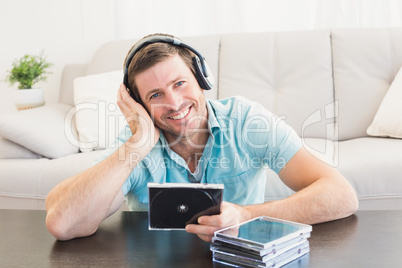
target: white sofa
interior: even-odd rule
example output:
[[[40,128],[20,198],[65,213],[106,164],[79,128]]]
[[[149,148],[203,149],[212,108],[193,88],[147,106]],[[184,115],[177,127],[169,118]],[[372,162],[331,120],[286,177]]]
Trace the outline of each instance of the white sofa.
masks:
[[[388,137],[370,137],[366,132],[373,120],[383,99],[402,65],[402,28],[382,29],[349,29],[267,33],[223,34],[223,35],[182,38],[199,50],[207,60],[214,73],[217,83],[211,91],[206,92],[206,97],[216,99],[239,94],[259,102],[290,124],[303,139],[305,147],[314,155],[341,171],[357,191],[360,202],[360,209],[402,209],[402,140]],[[33,209],[45,209],[44,201],[48,192],[61,181],[88,168],[102,150],[80,153],[76,147],[73,153],[63,153],[55,159],[41,157],[36,154],[24,155],[25,159],[4,159],[0,159],[0,208]],[[100,47],[89,64],[73,64],[65,66],[60,89],[60,103],[74,107],[74,78],[99,74],[106,76],[112,71],[121,71],[125,55],[136,40],[110,42]],[[292,193],[272,171],[268,170],[265,197],[268,201],[283,198]],[[116,92],[117,84],[111,91]],[[50,141],[55,137],[46,137]]]

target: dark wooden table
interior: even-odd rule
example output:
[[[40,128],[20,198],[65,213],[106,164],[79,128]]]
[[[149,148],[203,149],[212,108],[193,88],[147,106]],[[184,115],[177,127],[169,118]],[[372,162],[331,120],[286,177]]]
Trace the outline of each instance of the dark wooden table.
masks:
[[[107,219],[94,235],[65,242],[58,241],[49,234],[45,226],[46,211],[0,210],[0,267],[192,267],[226,267],[212,262],[212,255],[209,249],[209,244],[201,240],[196,236],[182,231],[148,231],[148,224],[147,213],[141,212],[119,212]],[[360,211],[354,215],[345,219],[322,224],[314,225],[312,235],[310,239],[310,253],[295,261],[285,267],[402,267],[402,211]]]

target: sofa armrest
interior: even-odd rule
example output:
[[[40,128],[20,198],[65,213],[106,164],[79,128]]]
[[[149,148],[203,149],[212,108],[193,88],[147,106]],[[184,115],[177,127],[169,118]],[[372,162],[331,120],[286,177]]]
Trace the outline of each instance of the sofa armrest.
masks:
[[[75,78],[86,75],[86,69],[87,71],[88,64],[66,64],[63,70],[60,87],[59,98],[59,102],[62,103],[74,106],[74,88],[73,83]]]

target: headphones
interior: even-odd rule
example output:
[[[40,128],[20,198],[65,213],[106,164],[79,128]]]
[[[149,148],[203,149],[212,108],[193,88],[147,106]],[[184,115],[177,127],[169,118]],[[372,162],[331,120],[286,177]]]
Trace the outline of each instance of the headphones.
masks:
[[[206,90],[210,90],[214,84],[215,81],[212,72],[204,58],[200,53],[190,46],[184,43],[179,39],[175,37],[171,36],[159,35],[153,35],[142,39],[136,43],[134,47],[130,51],[125,62],[124,67],[124,74],[123,83],[128,90],[128,69],[131,62],[135,54],[140,50],[146,46],[153,43],[167,43],[183,47],[189,50],[195,54],[193,58],[193,64],[195,71],[195,77],[198,83],[201,88]],[[141,103],[139,99],[138,101],[130,89],[129,93],[132,98],[136,101]]]

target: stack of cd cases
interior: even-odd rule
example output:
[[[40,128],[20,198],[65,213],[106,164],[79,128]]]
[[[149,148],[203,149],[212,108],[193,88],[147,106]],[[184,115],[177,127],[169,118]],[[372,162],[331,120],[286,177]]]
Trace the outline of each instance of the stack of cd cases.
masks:
[[[231,227],[226,228],[215,232],[210,248],[213,254],[213,261],[236,267],[280,267],[300,257],[309,252],[309,243],[307,239],[309,238],[312,230],[312,226],[283,220],[262,216]]]

